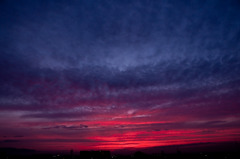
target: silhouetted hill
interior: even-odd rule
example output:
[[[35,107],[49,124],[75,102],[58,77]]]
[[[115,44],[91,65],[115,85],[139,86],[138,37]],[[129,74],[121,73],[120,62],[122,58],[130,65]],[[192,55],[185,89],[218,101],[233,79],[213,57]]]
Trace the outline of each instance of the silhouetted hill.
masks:
[[[30,155],[36,153],[36,151],[31,149],[24,149],[10,148],[0,148],[0,154],[16,155]]]
[[[186,153],[191,153],[210,152],[215,152],[213,153],[222,152],[238,152],[240,149],[240,143],[238,142],[226,142],[216,143],[212,143],[208,142],[210,143],[200,143],[192,144],[180,145],[162,146],[145,148],[135,149],[137,148],[123,149],[113,151],[114,154],[125,154],[127,155],[132,154],[137,151],[140,151],[148,154],[161,153],[159,152],[171,153],[175,153],[179,151]]]

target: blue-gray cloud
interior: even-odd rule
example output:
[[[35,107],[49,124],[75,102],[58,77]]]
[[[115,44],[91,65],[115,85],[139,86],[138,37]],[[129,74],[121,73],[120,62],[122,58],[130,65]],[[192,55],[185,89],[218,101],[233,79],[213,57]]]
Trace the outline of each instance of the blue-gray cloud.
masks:
[[[240,92],[240,17],[240,5],[238,1],[149,1],[141,0],[128,2],[124,0],[114,1],[101,0],[79,1],[37,1],[24,0],[22,1],[0,1],[0,110],[7,111],[25,111],[20,117],[26,120],[30,118],[47,119],[89,119],[95,116],[106,116],[113,120],[112,116],[125,115],[131,115],[136,118],[147,117],[143,112],[160,110],[164,111],[152,113],[150,118],[162,120],[176,116],[191,116],[191,119],[197,120],[210,119],[218,122],[221,118],[234,117],[239,117],[239,110],[238,106],[240,102],[237,96]],[[61,125],[50,128],[75,129]],[[206,123],[205,128],[218,124],[216,123]],[[152,126],[156,129],[166,126]],[[133,110],[137,114],[127,114]]]

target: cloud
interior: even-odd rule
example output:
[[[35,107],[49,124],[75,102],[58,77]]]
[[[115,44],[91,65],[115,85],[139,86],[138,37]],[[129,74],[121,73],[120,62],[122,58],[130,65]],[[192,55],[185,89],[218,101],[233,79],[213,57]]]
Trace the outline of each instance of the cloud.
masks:
[[[3,142],[7,143],[11,143],[14,142],[12,143],[19,142],[20,142],[20,140],[4,140]]]
[[[20,138],[25,137],[21,135],[17,135],[13,137],[18,138]]]
[[[53,127],[47,127],[42,129],[62,129],[75,130],[79,130],[84,129],[89,127],[86,125],[74,125],[70,126],[62,125],[58,125]]]
[[[0,57],[0,109],[4,115],[0,117],[1,122],[13,118],[18,125],[28,126],[34,129],[31,133],[39,137],[36,132],[40,129],[42,134],[49,135],[49,133],[61,130],[65,133],[75,133],[67,130],[84,130],[90,134],[82,132],[84,137],[96,136],[95,132],[110,136],[119,131],[127,134],[132,130],[155,132],[173,129],[215,129],[211,131],[217,133],[216,128],[237,128],[238,120],[229,122],[229,118],[239,119],[239,101],[238,96],[240,92],[239,81],[240,68],[239,43],[239,5],[236,1],[182,2],[129,1],[99,1],[68,1],[50,2],[34,1],[12,2],[4,1],[0,7],[0,48],[1,52]],[[135,145],[131,141],[125,144]],[[11,130],[6,126],[1,126],[7,128],[6,132]],[[198,130],[200,134],[204,130]],[[105,129],[110,131],[104,133]]]

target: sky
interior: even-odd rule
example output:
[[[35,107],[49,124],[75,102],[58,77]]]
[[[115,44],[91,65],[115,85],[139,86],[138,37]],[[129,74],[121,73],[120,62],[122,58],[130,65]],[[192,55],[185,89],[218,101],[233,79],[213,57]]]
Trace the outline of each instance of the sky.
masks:
[[[0,147],[28,148],[38,150],[111,150],[201,143],[210,142],[240,142],[240,12],[240,4],[238,0],[197,0],[191,1],[183,0],[56,0],[0,0]]]

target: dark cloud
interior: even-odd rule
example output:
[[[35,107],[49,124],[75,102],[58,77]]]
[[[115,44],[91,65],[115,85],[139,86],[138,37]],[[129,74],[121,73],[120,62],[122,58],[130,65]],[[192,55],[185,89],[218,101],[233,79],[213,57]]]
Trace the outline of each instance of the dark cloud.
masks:
[[[71,112],[61,113],[48,113],[45,111],[41,112],[43,113],[33,114],[28,114],[21,116],[24,118],[40,118],[55,119],[62,118],[60,119],[68,118],[68,119],[72,118],[76,118],[86,116],[92,116],[95,114],[88,112],[81,112],[75,113]]]
[[[18,138],[20,138],[25,137],[21,135],[17,135],[13,137]]]
[[[58,125],[53,127],[47,127],[42,129],[62,129],[75,130],[79,130],[84,129],[89,127],[86,125],[79,125],[75,126],[77,125],[70,126],[62,125]]]
[[[13,143],[17,142],[20,142],[20,140],[5,140],[2,142],[8,143],[10,143],[15,142]]]

